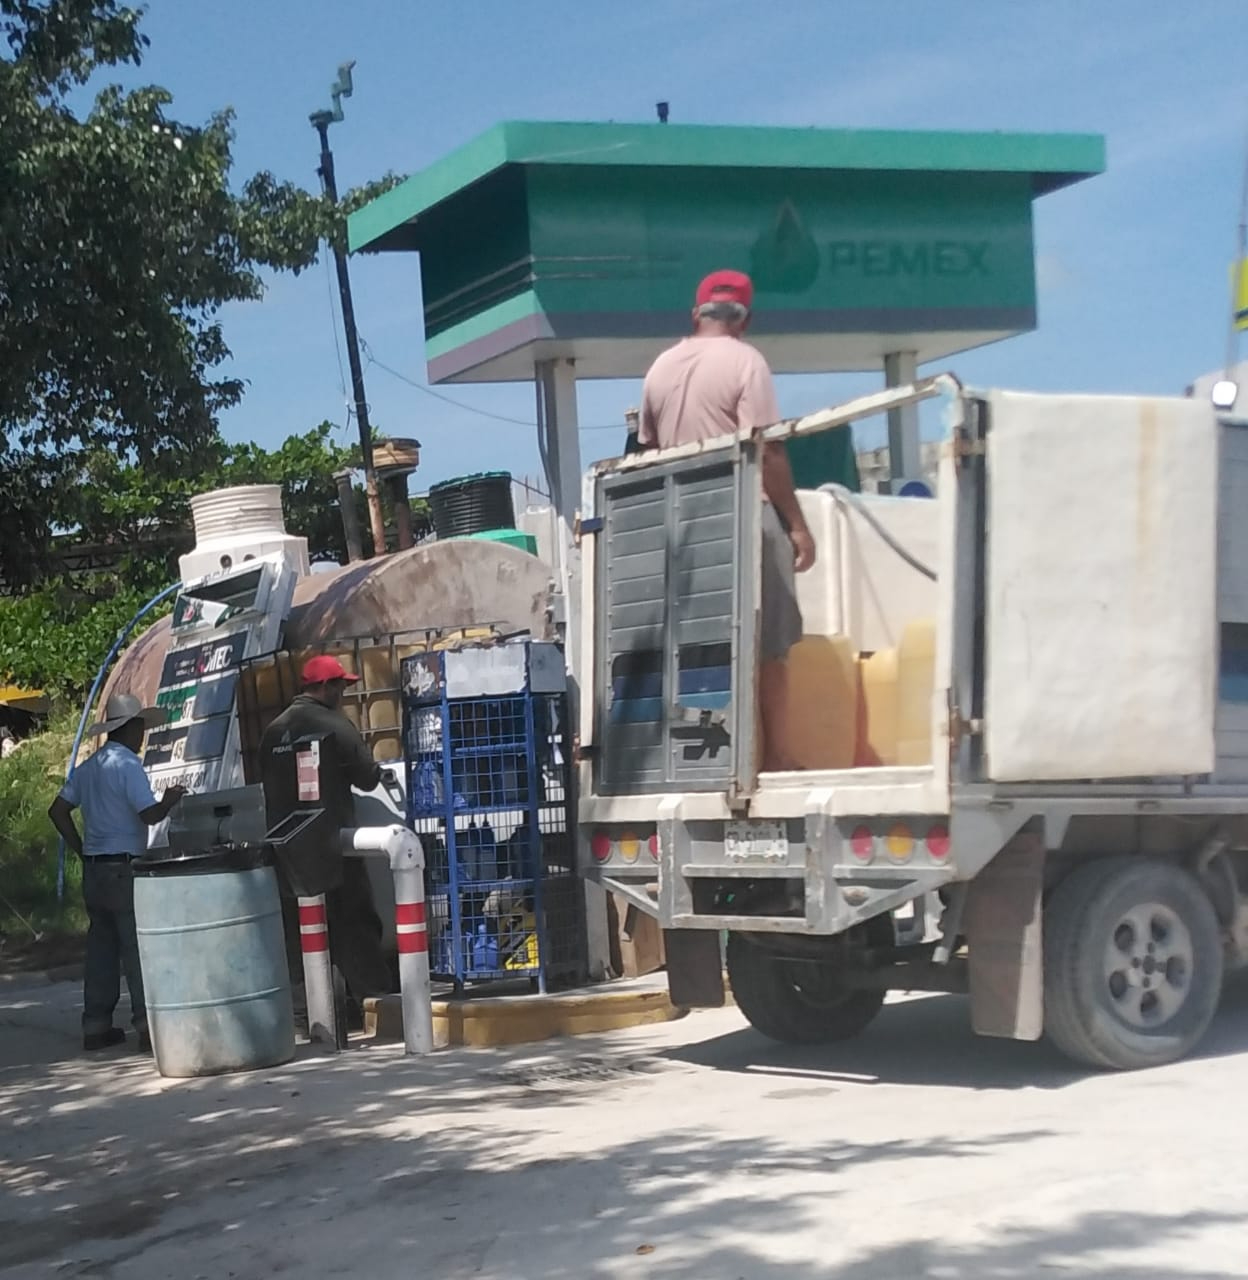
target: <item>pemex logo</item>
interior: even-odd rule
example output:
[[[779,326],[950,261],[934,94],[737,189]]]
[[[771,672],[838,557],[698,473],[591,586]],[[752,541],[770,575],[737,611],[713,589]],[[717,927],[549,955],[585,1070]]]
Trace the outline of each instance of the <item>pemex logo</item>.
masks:
[[[809,289],[819,274],[820,258],[818,246],[805,227],[793,202],[786,198],[777,211],[771,226],[759,235],[750,251],[750,273],[758,290],[782,293],[799,293]]]

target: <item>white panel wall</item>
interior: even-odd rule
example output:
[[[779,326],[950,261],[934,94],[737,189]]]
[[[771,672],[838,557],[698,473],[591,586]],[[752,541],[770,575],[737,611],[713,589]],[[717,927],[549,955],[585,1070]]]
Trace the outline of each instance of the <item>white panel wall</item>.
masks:
[[[853,506],[842,506],[829,493],[799,491],[799,499],[816,543],[817,560],[813,570],[797,576],[797,593],[806,635],[848,634],[857,652],[896,647],[905,623],[916,618],[935,618],[937,606],[936,584],[907,564],[881,537]],[[938,568],[938,499],[901,498],[864,494],[856,498],[909,553],[934,569]]]
[[[993,393],[987,458],[989,551],[986,616],[986,750],[989,775],[1004,782],[1204,774],[1213,768],[1216,655],[1217,426],[1209,405],[1190,399],[1042,396]]]

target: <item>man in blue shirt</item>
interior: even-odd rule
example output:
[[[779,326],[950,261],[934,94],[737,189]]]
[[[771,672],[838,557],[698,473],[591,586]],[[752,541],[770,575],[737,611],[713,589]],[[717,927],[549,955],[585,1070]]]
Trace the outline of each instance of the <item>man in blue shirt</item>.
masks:
[[[106,742],[71,775],[48,811],[51,822],[83,863],[83,895],[89,918],[84,979],[83,1048],[94,1051],[122,1043],[126,1033],[113,1025],[113,1015],[120,996],[120,978],[124,969],[140,1050],[150,1051],[135,922],[131,860],[147,850],[147,828],[163,820],[187,792],[180,786],[171,786],[157,802],[139,756],[147,730],[164,722],[165,714],[161,708],[144,708],[134,695],[120,693],[108,699],[103,720],[88,729],[89,736],[108,735]],[[81,837],[71,814],[78,807],[84,812],[84,829]]]

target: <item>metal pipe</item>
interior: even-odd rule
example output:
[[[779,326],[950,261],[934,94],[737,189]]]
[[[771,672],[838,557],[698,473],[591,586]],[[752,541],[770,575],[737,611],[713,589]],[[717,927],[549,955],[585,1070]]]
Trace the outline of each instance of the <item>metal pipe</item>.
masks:
[[[408,491],[408,472],[390,478],[390,494],[395,516],[397,550],[405,550],[411,548],[414,544],[410,503]]]
[[[681,458],[713,456],[717,451],[735,449],[739,440],[756,437],[766,442],[785,442],[792,438],[808,436],[835,426],[845,425],[897,407],[942,396],[957,396],[961,394],[960,383],[950,374],[941,374],[921,379],[911,386],[883,391],[856,398],[837,407],[825,409],[798,419],[789,419],[761,428],[744,428],[734,434],[718,436],[656,452],[648,451],[623,457],[605,459],[593,465],[590,474],[595,477],[673,462]]]
[[[959,882],[951,888],[948,902],[939,922],[941,933],[932,955],[932,963],[937,966],[948,965],[954,956],[962,930],[962,923],[970,887],[968,882]]]
[[[335,474],[344,534],[349,562],[357,562],[364,559],[362,542],[357,512],[355,505],[351,472],[346,469]]]
[[[424,877],[425,859],[423,846],[418,836],[405,826],[394,824],[389,826],[341,830],[340,835],[344,854],[369,856],[384,855],[388,858],[394,881],[396,936],[399,963],[401,1008],[405,1053],[424,1055],[434,1052],[434,1045]]]
[[[918,404],[912,403],[888,410],[889,492],[896,494],[906,480],[917,479],[921,474],[921,455]],[[917,360],[914,352],[894,352],[884,355],[885,384],[890,388],[906,386],[917,381]]]

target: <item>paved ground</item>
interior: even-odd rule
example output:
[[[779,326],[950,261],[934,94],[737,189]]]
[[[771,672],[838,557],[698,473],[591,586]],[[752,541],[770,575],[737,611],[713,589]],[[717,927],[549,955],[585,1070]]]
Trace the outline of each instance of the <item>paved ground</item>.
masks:
[[[602,1277],[687,1277],[691,1280],[892,1280],[1076,1276],[1102,1280],[1185,1280],[1248,1276],[1248,1112],[1243,1099],[1248,1046],[1248,988],[1231,992],[1202,1058],[1133,1076],[1081,1076],[1044,1047],[973,1039],[960,1000],[940,996],[894,1003],[859,1041],[833,1049],[790,1050],[765,1043],[731,1010],[693,1015],[675,1024],[510,1051],[453,1051],[415,1062],[389,1046],[358,1048],[336,1060],[308,1056],[281,1070],[181,1083],[164,1081],[141,1059],[117,1055],[89,1065],[76,1055],[76,988],[13,979],[0,986],[0,1276],[246,1279],[274,1275],[579,1280]]]

